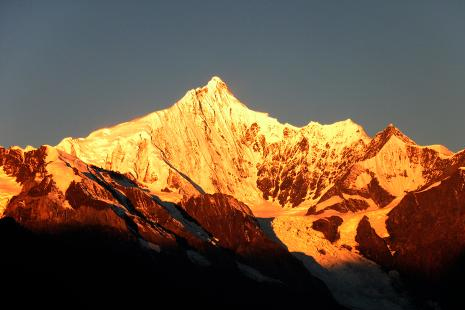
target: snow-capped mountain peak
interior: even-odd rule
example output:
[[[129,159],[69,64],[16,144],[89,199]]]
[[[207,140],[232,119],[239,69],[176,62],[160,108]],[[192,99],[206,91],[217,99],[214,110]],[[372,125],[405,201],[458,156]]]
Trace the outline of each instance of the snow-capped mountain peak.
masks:
[[[204,86],[192,89],[186,92],[185,96],[173,105],[181,109],[188,109],[192,111],[197,111],[201,113],[209,112],[208,110],[240,109],[248,108],[240,102],[233,94],[225,82],[224,82],[217,76],[213,76],[208,83]]]
[[[406,135],[398,128],[392,123],[390,123],[386,128],[375,136],[375,140],[379,135],[382,140],[388,139],[393,136],[395,136],[400,139],[404,142],[408,144],[416,144],[415,142]]]
[[[365,159],[371,158],[377,154],[383,148],[387,145],[391,145],[392,144],[400,146],[401,145],[411,145],[413,146],[417,144],[391,123],[385,128],[385,129],[377,133],[371,141],[367,148],[367,151],[365,155]]]
[[[216,76],[212,76],[212,77],[206,86],[209,90],[228,90],[228,86],[226,84],[220,77]]]
[[[267,114],[250,110],[235,97],[224,81],[215,75],[205,86],[192,89],[171,107],[114,127],[98,130],[83,139],[66,138],[59,144],[58,148],[96,166],[129,174],[158,193],[162,190],[189,196],[199,192],[230,194],[252,206],[261,205],[267,200],[283,206],[313,205],[320,201],[328,190],[338,184],[352,184],[352,178],[357,181],[365,192],[365,183],[375,179],[393,196],[418,188],[434,179],[435,172],[423,173],[437,168],[425,166],[431,165],[429,158],[445,157],[444,152],[439,153],[432,147],[424,150],[392,124],[371,138],[365,132],[363,128],[350,119],[326,125],[314,122],[300,128],[287,124],[282,124]],[[391,196],[387,198],[376,204],[381,206],[388,202]]]

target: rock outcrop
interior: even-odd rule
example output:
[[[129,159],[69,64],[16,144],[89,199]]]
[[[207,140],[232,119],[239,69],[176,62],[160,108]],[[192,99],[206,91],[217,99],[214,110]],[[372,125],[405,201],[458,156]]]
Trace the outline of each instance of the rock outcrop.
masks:
[[[338,227],[342,224],[343,220],[341,217],[337,216],[330,216],[332,217],[321,218],[313,222],[312,227],[315,230],[322,232],[325,237],[328,241],[333,242],[337,241],[340,237],[340,235],[338,231]]]

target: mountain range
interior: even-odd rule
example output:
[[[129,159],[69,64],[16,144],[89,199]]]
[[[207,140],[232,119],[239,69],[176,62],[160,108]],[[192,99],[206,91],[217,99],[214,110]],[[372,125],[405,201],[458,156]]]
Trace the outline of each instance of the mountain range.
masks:
[[[220,77],[213,77],[205,86],[190,90],[171,107],[109,128],[100,129],[83,138],[66,137],[56,146],[0,148],[0,227],[1,265],[11,283],[21,283],[25,277],[34,283],[32,291],[40,297],[52,290],[86,304],[96,300],[107,305],[112,302],[102,297],[121,289],[120,302],[148,302],[142,296],[173,302],[180,296],[187,296],[177,302],[186,304],[295,305],[308,304],[317,309],[460,309],[465,243],[465,150],[455,153],[440,145],[420,146],[391,124],[372,137],[350,119],[328,125],[312,122],[302,127],[284,124],[264,113],[252,111],[239,101]],[[11,294],[19,293],[11,286]]]

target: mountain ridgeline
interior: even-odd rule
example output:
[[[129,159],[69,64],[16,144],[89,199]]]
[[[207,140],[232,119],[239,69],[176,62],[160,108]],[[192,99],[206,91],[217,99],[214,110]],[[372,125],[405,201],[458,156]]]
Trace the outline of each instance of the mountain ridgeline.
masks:
[[[98,130],[83,138],[65,138],[56,146],[0,148],[0,262],[7,282],[12,283],[7,292],[14,296],[21,295],[15,288],[24,278],[34,282],[30,290],[38,298],[53,289],[65,299],[73,299],[89,306],[96,299],[104,305],[145,303],[148,295],[171,302],[185,296],[179,303],[193,304],[288,305],[310,304],[316,309],[452,309],[462,309],[460,285],[447,289],[445,283],[459,283],[464,274],[465,232],[465,151],[454,153],[440,145],[420,146],[391,124],[371,138],[351,119],[328,125],[311,122],[301,128],[279,122],[265,113],[252,111],[239,101],[220,78],[214,76],[206,86],[190,90],[171,107],[112,127]],[[125,287],[119,300],[108,301],[104,296]]]
[[[200,191],[211,193],[219,192],[231,195],[253,206],[264,200],[272,201],[283,207],[314,206],[332,196],[346,194],[363,196],[362,203],[358,208],[367,207],[373,203],[380,207],[387,205],[393,198],[429,185],[464,163],[465,153],[454,154],[441,145],[419,146],[391,124],[372,138],[367,135],[362,127],[349,120],[327,125],[311,122],[302,128],[280,123],[266,114],[250,110],[235,97],[224,82],[216,76],[206,86],[188,91],[184,97],[171,107],[116,126],[95,131],[85,138],[65,138],[56,147],[89,163],[103,168],[126,173],[155,190],[168,189],[190,196]]]

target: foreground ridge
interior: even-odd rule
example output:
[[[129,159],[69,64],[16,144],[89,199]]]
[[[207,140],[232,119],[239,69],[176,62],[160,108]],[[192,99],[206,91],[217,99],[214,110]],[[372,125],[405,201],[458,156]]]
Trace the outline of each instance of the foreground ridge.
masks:
[[[6,289],[10,297],[28,293],[35,304],[54,305],[71,299],[78,304],[121,304],[142,305],[157,302],[172,302],[172,298],[183,296],[187,299],[176,304],[203,305],[259,305],[287,304],[296,297],[294,304],[298,305],[301,298],[311,296],[319,307],[342,309],[333,299],[325,285],[307,271],[303,265],[280,245],[265,235],[248,207],[231,196],[220,194],[206,194],[175,204],[152,194],[134,179],[122,174],[86,164],[73,156],[49,146],[43,146],[35,150],[8,149],[0,148],[0,166],[11,183],[16,183],[16,187],[11,187],[11,195],[2,210],[4,218],[0,220],[0,246],[2,253],[0,260],[8,269],[2,271],[2,280],[10,285]],[[105,296],[124,286],[124,294],[113,300]],[[51,300],[38,298],[50,290],[58,294]],[[22,281],[34,282],[34,287],[17,289]],[[278,297],[267,301],[265,297],[273,291]],[[229,296],[233,290],[234,300]]]

